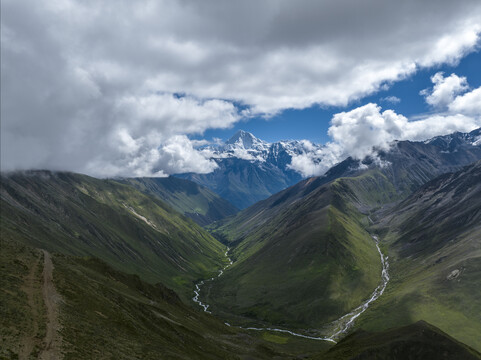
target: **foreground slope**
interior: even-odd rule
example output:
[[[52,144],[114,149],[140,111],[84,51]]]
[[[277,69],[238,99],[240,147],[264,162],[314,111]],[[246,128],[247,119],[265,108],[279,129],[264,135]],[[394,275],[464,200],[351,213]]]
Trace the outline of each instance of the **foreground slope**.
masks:
[[[357,331],[344,339],[326,353],[315,358],[325,360],[387,360],[416,360],[420,359],[427,360],[474,360],[481,359],[481,354],[469,347],[452,338],[435,327],[423,321],[419,321],[411,325],[403,327],[392,328],[382,332],[371,333],[364,331]]]
[[[383,297],[361,317],[360,326],[377,330],[396,325],[408,324],[421,319],[428,321],[456,338],[481,351],[481,289],[480,285],[481,273],[481,162],[477,162],[455,173],[447,174],[433,180],[425,185],[404,201],[388,211],[380,211],[373,217],[378,219],[377,231],[381,233],[390,250],[392,279]]]
[[[131,185],[143,192],[157,197],[171,206],[172,208],[190,218],[200,225],[203,226],[235,214],[239,211],[236,207],[207,188],[191,181],[173,177],[166,178],[129,178],[121,180],[121,182]]]
[[[330,343],[295,338],[285,334],[276,334],[268,332],[251,332],[227,326],[210,315],[193,310],[182,303],[175,293],[161,284],[149,284],[142,281],[138,276],[126,274],[115,270],[102,261],[94,258],[79,258],[66,255],[53,254],[26,246],[18,242],[1,240],[0,266],[2,273],[0,280],[0,358],[111,359],[290,359],[296,358],[329,359],[375,358],[384,359],[459,359],[480,359],[479,354],[428,324],[420,323],[404,328],[392,329],[379,333],[356,332],[333,347]]]
[[[102,261],[94,258],[81,258],[44,252],[13,241],[5,241],[1,239],[0,265],[2,269],[0,300],[0,358],[112,359],[226,359],[251,358],[255,359],[292,358],[292,354],[277,351],[266,341],[248,334],[244,331],[228,327],[213,317],[185,306],[173,291],[160,284],[150,284],[142,281],[138,276],[126,274],[115,270]],[[46,307],[51,298],[55,305],[55,316],[58,320],[56,324],[52,324],[52,315]],[[45,279],[45,256],[51,264],[49,279]],[[44,289],[51,286],[55,294],[54,298]],[[49,341],[51,335],[55,342]]]
[[[1,192],[1,238],[17,240],[29,245],[51,251],[80,256],[96,256],[122,271],[139,274],[142,278],[150,282],[162,281],[169,287],[178,291],[185,300],[190,297],[194,281],[212,274],[223,264],[224,247],[199,226],[177,212],[160,200],[148,196],[129,186],[113,181],[95,179],[87,176],[69,173],[55,173],[43,171],[23,173],[3,174]]]

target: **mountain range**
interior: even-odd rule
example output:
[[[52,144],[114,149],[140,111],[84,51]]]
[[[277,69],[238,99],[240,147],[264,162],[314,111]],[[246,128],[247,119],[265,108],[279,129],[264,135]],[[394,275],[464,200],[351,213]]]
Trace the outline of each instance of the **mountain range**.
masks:
[[[467,134],[456,134],[423,142],[397,141],[390,151],[377,153],[382,162],[375,162],[368,158],[361,161],[349,158],[329,170],[324,176],[307,179],[244,210],[234,216],[210,226],[212,234],[231,247],[234,264],[222,279],[212,284],[206,299],[220,316],[230,317],[234,322],[259,325],[272,324],[293,328],[318,328],[321,323],[327,327],[319,330],[324,334],[337,325],[336,320],[369,297],[379,283],[381,260],[372,237],[374,233],[370,221],[378,211],[385,211],[401,201],[416,201],[417,190],[438,175],[457,170],[481,158],[481,148],[477,140],[480,130]],[[473,200],[469,208],[463,203],[452,202],[446,205],[446,212],[438,216],[453,220],[440,231],[447,237],[462,233],[457,218],[465,218],[467,209],[474,209],[468,219],[475,215],[481,205],[481,197],[467,193],[465,188],[462,196]],[[425,226],[426,237],[432,239],[431,243],[424,243],[430,253],[438,250],[444,244],[437,238],[432,238],[440,224],[439,220],[421,223]],[[469,296],[471,308],[481,311],[481,304]],[[448,324],[430,317],[430,321],[449,331]],[[476,217],[466,226],[471,230],[480,227]],[[480,180],[472,173],[466,176],[467,180],[479,185]],[[385,250],[398,248],[388,246],[389,240],[384,240],[379,245]],[[400,220],[401,209],[395,207],[393,218]],[[471,244],[476,244],[479,237],[473,236]],[[420,214],[414,214],[413,219],[421,219]],[[459,335],[465,336],[466,332],[460,330]],[[395,271],[398,265],[391,265]],[[389,325],[399,324],[394,321]]]
[[[209,154],[210,158],[216,162],[217,167],[213,172],[206,174],[187,173],[183,174],[176,174],[175,176],[190,180],[207,187],[240,209],[243,209],[280,191],[296,183],[302,179],[302,175],[288,166],[291,162],[293,155],[301,153],[305,151],[303,143],[298,141],[283,141],[270,144],[259,139],[247,132],[240,130],[221,146],[213,147],[204,147],[202,150]]]
[[[318,151],[324,146],[300,141],[283,141],[268,143],[241,129],[222,145],[201,148],[218,166],[213,172],[205,174],[187,173],[174,176],[193,181],[210,189],[240,209],[243,209],[280,191],[295,184],[303,179],[303,175],[291,167],[293,155],[307,154],[318,162],[322,162]],[[372,157],[364,159],[360,162],[353,159],[342,162],[326,175],[326,179],[331,179],[336,176],[344,176],[352,174],[358,169],[377,161],[381,164],[390,164],[398,158],[421,164],[409,168],[412,173],[399,174],[407,169],[393,167],[392,171],[398,172],[395,176],[400,182],[395,185],[408,193],[434,175],[456,169],[458,164],[466,164],[478,158],[481,141],[481,134],[479,129],[469,133],[456,133],[445,136],[441,136],[422,142],[398,141],[392,143],[389,151],[376,151]],[[401,183],[405,176],[409,181],[405,184]]]
[[[211,180],[211,189],[179,177],[162,178],[98,179],[75,173],[40,171],[2,173],[0,195],[1,229],[0,358],[84,358],[293,359],[481,359],[480,243],[481,233],[481,129],[468,133],[456,133],[420,142],[395,141],[388,150],[377,150],[373,156],[362,159],[347,158],[321,176],[303,179],[288,187],[286,179],[280,192],[268,194],[275,171],[300,175],[288,167],[294,153],[306,150],[300,141],[268,144],[242,131],[221,147],[208,149],[220,167],[211,174],[185,174],[181,176]],[[243,180],[266,188],[263,199],[240,211],[219,195],[215,186],[240,197],[249,193],[249,183],[239,187]]]
[[[171,176],[166,178],[127,178],[119,180],[123,183],[131,185],[137,189],[151,196],[156,197],[170,205],[172,208],[186,216],[202,226],[208,225],[215,221],[220,220],[225,217],[233,215],[239,211],[236,207],[207,188],[191,181],[177,178]]]
[[[392,282],[386,294],[368,310],[359,323],[366,329],[385,329],[391,326],[397,326],[423,319],[456,336],[456,338],[480,348],[481,320],[481,294],[479,284],[481,270],[481,160],[456,172],[442,175],[424,185],[410,196],[392,208],[380,209],[371,216],[376,223],[373,230],[381,235],[391,259]],[[382,313],[382,322],[378,317]]]
[[[185,300],[190,298],[192,281],[213,274],[224,261],[225,246],[216,241],[203,228],[174,210],[168,205],[155,197],[150,197],[130,186],[111,180],[102,180],[79,174],[44,171],[33,171],[21,173],[2,174],[1,201],[1,226],[3,239],[14,239],[26,245],[73,256],[92,256],[107,262],[119,270],[136,274],[151,282],[162,282],[179,293]]]

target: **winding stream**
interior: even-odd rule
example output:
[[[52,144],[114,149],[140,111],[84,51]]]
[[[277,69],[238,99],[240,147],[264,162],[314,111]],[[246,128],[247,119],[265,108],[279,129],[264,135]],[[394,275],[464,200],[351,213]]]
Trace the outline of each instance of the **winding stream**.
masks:
[[[212,277],[212,278],[205,280],[200,281],[199,283],[195,284],[194,296],[192,299],[193,301],[203,308],[204,312],[210,313],[212,312],[208,310],[209,306],[209,305],[202,302],[199,299],[201,288],[205,283],[206,282],[215,280],[215,277]],[[224,271],[233,264],[233,261],[228,257],[228,253],[230,249],[229,247],[228,247],[224,255],[228,260],[229,263],[223,268],[218,272],[217,278],[223,275]]]
[[[346,333],[353,325],[355,320],[365,311],[366,311],[370,304],[377,299],[382,295],[390,279],[388,271],[389,269],[388,257],[383,254],[379,247],[379,241],[377,237],[373,235],[376,247],[380,255],[382,265],[381,282],[371,295],[370,299],[365,302],[355,309],[349,313],[343,316],[334,322],[338,324],[333,335],[330,336],[331,339],[335,339]]]
[[[331,323],[334,327],[333,335],[321,337],[311,336],[305,335],[284,329],[272,328],[265,328],[247,327],[235,326],[246,330],[265,331],[269,331],[285,333],[295,336],[315,340],[328,341],[334,343],[352,327],[355,321],[362,313],[368,309],[369,305],[381,296],[385,290],[390,278],[388,272],[389,268],[388,257],[383,254],[379,246],[378,236],[372,235],[373,238],[381,259],[382,268],[381,279],[381,283],[376,288],[369,299],[347,314]],[[212,312],[208,310],[209,305],[201,302],[199,299],[201,288],[207,281],[214,281],[215,277],[209,278],[211,279],[199,281],[195,286],[193,301],[201,306],[205,312],[210,313]],[[223,275],[224,271],[233,264],[233,261],[228,257],[229,247],[225,253],[229,263],[219,271],[217,278]],[[226,326],[232,326],[226,322]]]

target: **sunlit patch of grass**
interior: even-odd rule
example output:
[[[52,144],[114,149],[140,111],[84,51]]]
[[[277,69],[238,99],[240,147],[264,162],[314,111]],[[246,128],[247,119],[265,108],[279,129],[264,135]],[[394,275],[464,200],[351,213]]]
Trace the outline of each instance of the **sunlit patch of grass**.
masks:
[[[289,340],[289,338],[285,336],[276,335],[269,332],[263,332],[262,337],[265,340],[273,343],[280,344],[286,344]]]

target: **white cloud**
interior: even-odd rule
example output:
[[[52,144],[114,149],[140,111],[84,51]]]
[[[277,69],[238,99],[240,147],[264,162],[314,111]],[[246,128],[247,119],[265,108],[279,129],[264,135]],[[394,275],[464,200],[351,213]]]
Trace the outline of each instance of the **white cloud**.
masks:
[[[131,138],[129,134],[122,129],[116,133],[112,133],[110,141],[111,146],[109,154],[102,153],[95,157],[86,164],[85,171],[88,173],[94,173],[99,176],[105,177],[122,176],[133,176],[137,177],[146,176],[154,176],[163,177],[173,173],[193,172],[200,173],[207,173],[212,171],[218,166],[215,162],[207,158],[202,152],[195,149],[195,142],[190,141],[186,135],[175,135],[162,142],[160,146],[156,145],[162,137],[155,133],[150,137],[143,137],[136,139]]]
[[[295,170],[305,177],[320,175],[324,174],[327,170],[341,161],[346,157],[346,153],[340,144],[334,142],[330,142],[323,147],[306,151],[300,154],[294,154],[288,168]]]
[[[469,132],[481,126],[481,87],[459,96],[452,95],[465,91],[468,87],[466,79],[458,77],[453,73],[447,81],[439,73],[432,78],[435,85],[432,92],[425,91],[425,95],[437,105],[442,104],[449,110],[445,113],[431,114],[417,120],[410,121],[404,116],[396,113],[392,110],[381,111],[381,107],[376,104],[370,103],[347,112],[342,112],[334,115],[328,133],[332,140],[323,149],[294,156],[290,165],[291,168],[306,176],[321,175],[331,167],[350,156],[359,160],[371,155],[377,161],[375,149],[389,149],[394,140],[408,140],[419,141],[459,131],[464,132]]]
[[[174,173],[189,172],[205,173],[210,172],[217,167],[216,163],[205,157],[203,153],[195,148],[202,142],[189,140],[187,136],[178,134],[185,133],[201,133],[209,128],[225,128],[231,126],[239,117],[235,108],[231,103],[220,100],[213,100],[201,101],[188,97],[176,97],[171,94],[153,94],[145,96],[121,98],[116,105],[116,123],[113,127],[108,129],[108,141],[103,144],[102,155],[87,163],[87,172],[104,176],[127,175],[142,176],[163,176]]]
[[[450,112],[461,113],[468,115],[475,116],[481,116],[481,87],[477,88],[472,91],[460,96],[456,97],[452,103],[448,106]]]
[[[459,77],[455,74],[452,74],[448,77],[444,77],[443,72],[439,72],[431,77],[431,81],[435,84],[431,92],[429,89],[422,90],[420,94],[425,96],[426,102],[432,106],[438,108],[445,108],[453,101],[456,96],[468,90],[469,86],[465,77]]]
[[[2,2],[2,54],[1,161],[2,169],[41,167],[101,174],[159,174],[190,168],[189,161],[183,162],[156,148],[182,135],[198,134],[208,129],[229,127],[242,117],[263,113],[268,116],[289,108],[299,109],[314,105],[345,105],[409,75],[420,68],[447,62],[454,63],[476,47],[481,29],[481,3],[477,0],[448,1],[442,0],[383,2],[373,0],[338,2],[301,0],[294,2],[286,0],[206,1],[182,0],[144,1],[6,0]],[[238,114],[234,102],[248,108]],[[190,150],[186,154],[192,162],[195,157]],[[210,165],[197,159],[208,169]]]
[[[381,113],[380,107],[371,103],[347,112],[335,114],[332,120],[328,133],[334,142],[340,145],[346,153],[353,157],[361,159],[372,153],[372,147],[376,146],[386,150],[390,142],[395,139],[401,139],[403,136],[403,131],[408,122],[406,117],[397,114],[391,110],[387,110]]]
[[[152,94],[145,96],[131,96],[120,98],[117,103],[117,111],[123,114],[128,119],[132,127],[139,131],[145,132],[146,128],[162,129],[163,132],[172,133],[201,133],[207,129],[212,128],[226,128],[230,126],[238,120],[239,116],[235,107],[232,103],[226,101],[213,99],[213,100],[200,101],[190,97],[177,97],[170,94]]]
[[[195,150],[190,140],[186,136],[178,135],[171,138],[161,147],[159,152],[160,154],[156,167],[168,173],[182,173],[186,172],[207,173],[212,171],[219,166],[214,161],[206,159],[202,154]]]
[[[388,96],[383,98],[382,97],[381,101],[388,102],[394,104],[400,103],[401,101],[401,99],[395,96]]]
[[[300,173],[304,177],[308,177],[321,174],[327,171],[327,167],[321,162],[320,162],[318,157],[311,153],[301,153],[303,154],[293,155],[292,158],[291,163],[287,165],[287,167],[296,171]]]
[[[2,168],[47,168],[57,170],[72,170],[100,176],[164,176],[171,173],[192,171],[202,173],[211,171],[216,166],[194,148],[200,142],[190,142],[186,136],[179,133],[201,133],[211,127],[224,128],[231,126],[238,118],[235,107],[231,103],[220,100],[201,101],[191,98],[177,98],[169,94],[121,98],[112,106],[115,110],[107,113],[107,119],[99,119],[104,115],[102,103],[98,109],[90,110],[79,109],[73,112],[69,121],[60,122],[56,117],[46,118],[40,125],[34,122],[30,125],[30,119],[22,118],[16,123],[2,124]],[[45,116],[56,111],[61,112],[63,107],[45,108],[38,106],[37,116]],[[27,126],[32,126],[36,134],[29,134],[29,128],[23,129],[21,134],[16,128],[24,120]],[[77,84],[71,82],[71,91],[76,91]],[[176,147],[173,141],[179,141]]]

